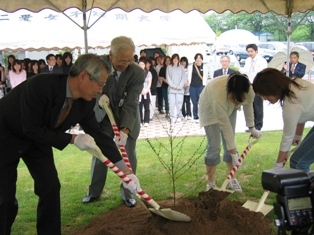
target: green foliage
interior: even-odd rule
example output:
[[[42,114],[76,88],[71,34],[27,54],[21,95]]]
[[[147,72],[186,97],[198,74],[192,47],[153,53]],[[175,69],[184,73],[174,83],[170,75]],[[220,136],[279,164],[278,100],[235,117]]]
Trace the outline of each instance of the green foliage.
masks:
[[[273,13],[262,14],[258,12],[253,13],[249,14],[245,12],[240,12],[236,14],[230,12],[226,12],[221,14],[213,13],[209,15],[205,16],[205,20],[213,30],[219,36],[222,32],[236,28],[243,29],[253,32],[269,32],[274,34],[275,40],[281,41],[285,41],[287,39],[286,30],[287,32],[288,19],[281,15],[277,15]],[[292,15],[291,20],[291,26],[293,33],[294,31],[292,41],[314,41],[314,11],[310,11],[306,16],[305,13],[296,13]]]
[[[231,65],[233,66],[229,66],[229,68],[235,70],[237,72],[239,72],[239,68],[235,66]]]

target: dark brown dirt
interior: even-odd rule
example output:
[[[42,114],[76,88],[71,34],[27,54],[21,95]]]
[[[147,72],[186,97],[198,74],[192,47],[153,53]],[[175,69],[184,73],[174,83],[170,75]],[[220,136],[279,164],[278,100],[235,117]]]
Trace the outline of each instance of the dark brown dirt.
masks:
[[[207,192],[200,192],[198,199],[189,199],[183,198],[178,200],[175,207],[172,200],[162,201],[158,202],[162,208],[169,208],[186,214],[191,217],[191,222],[188,223],[171,221],[157,215],[149,213],[143,206],[139,204],[134,208],[128,208],[123,205],[117,207],[109,211],[94,218],[86,227],[72,233],[78,235],[147,235],[206,235],[210,234],[217,235],[268,235],[272,234],[269,222],[265,219],[261,213],[252,212],[245,208],[239,203],[228,199],[229,193],[215,190],[211,190]]]

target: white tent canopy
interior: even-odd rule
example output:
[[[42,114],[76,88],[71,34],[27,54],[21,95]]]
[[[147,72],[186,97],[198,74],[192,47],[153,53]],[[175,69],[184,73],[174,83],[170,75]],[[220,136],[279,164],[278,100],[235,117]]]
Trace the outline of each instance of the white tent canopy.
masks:
[[[93,26],[88,30],[88,44],[89,48],[105,48],[110,46],[110,42],[115,36],[125,35],[131,37],[137,46],[181,45],[187,45],[205,43],[213,43],[215,40],[215,34],[197,11],[193,11],[189,13],[184,13],[180,11],[174,11],[170,13],[165,13],[157,10],[147,13],[140,10],[135,10],[128,13],[120,9],[114,9],[105,13],[102,9],[94,9],[90,12],[86,12],[88,18],[90,15],[89,24]],[[68,9],[64,13],[75,22],[73,22],[63,14],[47,9],[35,13],[25,10],[20,10],[13,13],[7,13],[0,11],[1,32],[5,32],[0,38],[0,50],[4,51],[43,50],[50,50],[84,48],[84,35],[82,27],[82,13],[77,9]],[[96,23],[95,21],[101,16],[102,16]]]

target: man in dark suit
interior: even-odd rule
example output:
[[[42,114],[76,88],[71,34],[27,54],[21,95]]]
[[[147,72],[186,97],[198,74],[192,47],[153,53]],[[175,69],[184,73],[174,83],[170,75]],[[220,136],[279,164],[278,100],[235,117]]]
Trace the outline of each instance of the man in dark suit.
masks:
[[[289,74],[289,78],[296,77],[302,78],[305,74],[306,69],[306,65],[302,63],[299,62],[299,53],[295,51],[294,51],[290,53]],[[285,62],[282,69],[283,74],[287,72],[287,65]]]
[[[136,154],[136,141],[139,135],[140,129],[139,107],[138,98],[142,91],[144,80],[144,70],[132,61],[135,48],[134,44],[131,38],[122,36],[113,39],[111,42],[110,54],[103,57],[107,61],[111,68],[111,75],[109,76],[107,86],[105,86],[103,91],[110,99],[110,104],[120,131],[121,139],[119,144],[125,145],[126,149],[133,171],[136,172],[137,163]],[[83,203],[87,203],[92,202],[100,197],[106,181],[107,171],[107,167],[98,160],[97,158],[93,157],[91,171],[91,182],[87,194],[82,200]],[[103,109],[100,109],[97,104],[95,108],[96,117],[100,124],[113,139],[114,134],[108,117]],[[129,207],[133,207],[136,205],[136,201],[132,197],[132,193],[122,187],[121,188],[121,196],[125,205]],[[113,82],[116,83],[116,89],[114,86]],[[116,90],[116,92],[111,91]]]
[[[52,146],[62,151],[68,144],[73,144],[81,150],[88,150],[95,141],[105,155],[132,179],[133,185],[138,185],[138,181],[133,173],[126,167],[112,138],[103,133],[97,122],[93,109],[95,105],[95,99],[97,95],[102,93],[103,86],[106,84],[109,68],[108,64],[99,56],[91,54],[86,54],[79,57],[70,70],[69,75],[61,74],[41,74],[22,83],[0,100],[0,147],[1,151],[0,158],[0,234],[9,235],[18,210],[18,204],[15,197],[17,176],[17,167],[21,157],[25,163],[34,180],[35,192],[39,199],[37,210],[37,231],[38,235],[45,234],[57,235],[61,234],[60,203],[60,184],[53,158]],[[75,135],[64,132],[79,122],[86,134]]]
[[[230,60],[229,56],[225,55],[223,55],[222,57],[221,55],[220,62],[222,66],[222,68],[215,71],[214,72],[213,78],[214,76],[214,78],[219,76],[228,74],[232,74],[236,72],[235,70],[229,68]]]
[[[40,69],[40,73],[63,73],[62,67],[56,66],[56,60],[55,55],[51,54],[48,54],[46,57],[47,65],[48,66],[46,66],[42,69]]]

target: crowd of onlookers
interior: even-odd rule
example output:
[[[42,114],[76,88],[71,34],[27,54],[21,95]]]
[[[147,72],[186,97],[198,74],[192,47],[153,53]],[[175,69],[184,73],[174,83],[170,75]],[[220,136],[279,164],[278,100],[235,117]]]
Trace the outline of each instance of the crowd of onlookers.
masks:
[[[146,76],[142,93],[139,98],[140,104],[141,125],[148,126],[155,112],[157,106],[159,114],[165,114],[165,117],[170,119],[172,123],[181,121],[185,119],[191,120],[193,118],[195,122],[199,122],[198,113],[198,104],[199,96],[203,88],[207,81],[208,71],[208,67],[203,62],[203,56],[201,53],[197,53],[194,58],[195,60],[193,64],[189,65],[187,57],[181,57],[177,54],[173,54],[171,57],[162,55],[156,51],[152,57],[147,58],[145,50],[141,49],[139,59],[137,55],[134,56],[134,61],[138,63],[146,72]],[[193,105],[193,110],[191,110],[191,100]]]
[[[65,52],[63,55],[59,54],[53,55],[55,54],[49,54],[46,56],[46,60],[42,59],[38,60],[34,60],[27,58],[20,60],[16,58],[12,54],[8,56],[7,65],[5,69],[1,64],[0,66],[0,77],[2,92],[1,97],[5,94],[22,82],[31,77],[40,73],[68,73],[72,64],[72,60],[73,60],[71,52]]]

